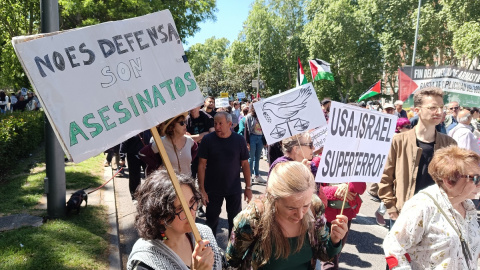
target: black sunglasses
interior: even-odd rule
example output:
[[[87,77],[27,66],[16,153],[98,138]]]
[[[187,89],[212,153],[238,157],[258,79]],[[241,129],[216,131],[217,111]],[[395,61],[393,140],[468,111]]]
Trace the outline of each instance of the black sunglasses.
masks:
[[[474,175],[464,175],[460,176],[463,178],[467,178],[467,180],[471,179],[475,185],[478,185],[480,181],[480,175],[476,174]]]
[[[314,146],[313,142],[309,142],[311,143],[300,143],[301,146],[307,146],[311,149],[315,148],[314,147]]]
[[[413,127],[410,125],[405,125],[401,128],[405,128],[410,129]]]
[[[184,126],[186,123],[186,121],[180,121],[176,123],[180,124],[180,126]]]

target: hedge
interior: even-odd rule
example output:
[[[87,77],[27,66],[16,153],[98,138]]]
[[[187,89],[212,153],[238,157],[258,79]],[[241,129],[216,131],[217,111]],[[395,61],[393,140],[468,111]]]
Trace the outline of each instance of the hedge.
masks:
[[[5,114],[0,114],[0,177],[8,172],[10,168],[22,158],[27,156],[35,150],[44,139],[44,113],[41,111],[30,111],[28,112],[17,112]]]

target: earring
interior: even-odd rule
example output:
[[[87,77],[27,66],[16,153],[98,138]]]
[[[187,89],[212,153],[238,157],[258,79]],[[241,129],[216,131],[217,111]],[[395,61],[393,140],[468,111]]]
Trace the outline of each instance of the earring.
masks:
[[[160,232],[161,240],[168,240],[167,236],[166,236],[164,231],[162,231]]]

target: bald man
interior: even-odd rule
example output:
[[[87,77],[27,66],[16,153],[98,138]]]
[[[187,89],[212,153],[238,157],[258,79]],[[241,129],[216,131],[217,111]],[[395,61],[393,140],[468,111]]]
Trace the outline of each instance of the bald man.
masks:
[[[452,137],[457,143],[459,147],[466,149],[471,150],[480,155],[480,149],[477,143],[477,140],[474,135],[471,128],[470,123],[472,119],[472,116],[469,110],[462,110],[457,114],[457,118],[458,124],[454,128],[449,131],[448,135]]]

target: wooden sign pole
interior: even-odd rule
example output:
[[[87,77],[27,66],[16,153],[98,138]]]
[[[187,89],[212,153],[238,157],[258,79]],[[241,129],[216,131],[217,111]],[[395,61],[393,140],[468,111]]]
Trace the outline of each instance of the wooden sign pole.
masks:
[[[348,192],[348,188],[347,189],[347,191],[345,193],[342,206],[340,215],[343,215],[344,206],[345,206],[346,199]],[[348,187],[349,187],[349,183],[347,181],[347,187]]]
[[[182,208],[186,215],[188,221],[192,229],[193,234],[197,243],[202,240],[190,210],[190,207],[186,201],[183,193],[175,173],[167,154],[164,146],[156,127],[151,128],[151,132],[163,161],[171,180],[178,198],[179,198]]]

